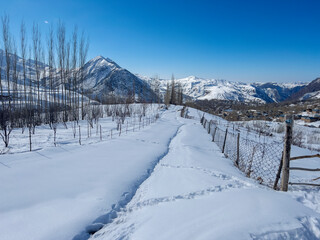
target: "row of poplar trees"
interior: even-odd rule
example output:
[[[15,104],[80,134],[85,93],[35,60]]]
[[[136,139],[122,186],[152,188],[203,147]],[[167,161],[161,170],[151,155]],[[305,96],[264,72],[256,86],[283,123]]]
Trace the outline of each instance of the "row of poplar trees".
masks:
[[[84,33],[78,34],[77,26],[68,36],[64,23],[60,22],[55,26],[50,25],[48,31],[43,35],[38,24],[34,23],[30,34],[27,33],[26,27],[24,22],[21,23],[18,41],[10,31],[9,17],[4,15],[1,19],[2,32],[1,30],[0,54],[0,135],[6,147],[9,145],[10,133],[16,127],[29,129],[29,137],[34,132],[35,126],[45,123],[50,125],[53,129],[60,122],[64,123],[68,121],[77,121],[85,118],[84,103],[84,77],[83,66],[85,65],[88,48],[88,40]]]
[[[167,83],[166,91],[165,94],[164,99],[164,103],[167,105],[171,104],[176,105],[182,105],[183,103],[183,92],[182,87],[180,83],[176,84],[175,81],[174,77],[172,74],[171,83],[172,84]]]

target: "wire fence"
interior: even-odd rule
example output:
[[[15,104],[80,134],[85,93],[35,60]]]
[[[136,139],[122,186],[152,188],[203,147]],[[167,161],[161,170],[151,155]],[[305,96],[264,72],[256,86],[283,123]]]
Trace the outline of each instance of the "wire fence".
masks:
[[[283,144],[282,142],[278,142],[265,138],[261,141],[257,141],[256,138],[252,137],[239,129],[230,128],[228,125],[219,125],[218,121],[208,120],[202,116],[201,122],[204,127],[212,137],[212,141],[215,142],[225,156],[233,161],[236,166],[249,177],[257,180],[262,184],[272,188],[277,189],[279,180],[279,169],[282,158]]]
[[[36,131],[29,134],[29,130],[27,127],[22,133],[17,129],[11,137],[11,146],[5,151],[0,151],[0,155],[8,153],[20,153],[40,150],[50,146],[57,146],[61,147],[67,145],[86,145],[118,138],[124,135],[139,131],[156,122],[160,116],[158,111],[157,113],[153,113],[146,116],[128,117],[123,120],[116,116],[112,122],[112,117],[98,120],[100,121],[90,123],[86,120],[79,122],[69,122],[67,125],[58,127],[55,134],[54,129],[47,126],[40,126]]]

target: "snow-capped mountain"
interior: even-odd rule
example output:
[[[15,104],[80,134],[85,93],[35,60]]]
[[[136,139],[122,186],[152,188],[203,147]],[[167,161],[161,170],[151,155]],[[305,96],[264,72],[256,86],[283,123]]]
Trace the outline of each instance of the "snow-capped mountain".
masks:
[[[156,98],[155,94],[147,83],[119,65],[110,59],[101,56],[97,56],[86,63],[83,68],[84,72],[83,85],[85,95],[93,99],[100,99],[107,100],[117,98],[125,99],[132,95],[134,86],[135,95],[137,100],[145,101],[149,101]],[[14,54],[10,54],[11,62],[10,71],[13,72],[13,64],[15,57],[16,59],[17,79],[18,89],[22,89],[24,83],[23,74],[23,62],[22,58]],[[29,59],[25,61],[26,67],[26,86],[29,86],[30,79],[36,85],[36,69],[34,60]],[[40,72],[41,83],[48,80],[43,76],[48,76],[48,66],[42,62],[38,62],[38,69]],[[5,80],[6,62],[4,51],[0,49],[0,59],[2,80]],[[60,69],[55,70],[53,86],[56,88],[62,84],[60,80]],[[2,81],[2,87],[6,90],[6,83]],[[11,72],[10,77],[15,76]],[[65,87],[68,88],[68,82]],[[65,81],[71,81],[71,79]],[[79,82],[81,84],[80,79]]]
[[[106,98],[114,96],[125,98],[132,94],[133,88],[134,87],[135,94],[137,98],[144,100],[150,100],[156,97],[148,84],[143,80],[139,78],[127,70],[121,67],[116,63],[109,58],[105,58],[101,56],[97,56],[89,61],[84,65],[84,70],[85,74],[84,79],[84,89],[86,90],[86,94],[92,97],[97,98]]]
[[[208,100],[213,99],[224,100],[249,101],[257,101],[262,102],[259,98],[255,96],[255,89],[251,86],[241,83],[236,83],[224,80],[208,79],[199,78],[194,76],[189,77],[175,80],[177,84],[178,83],[182,85],[183,93],[195,99],[199,100],[203,100],[207,99]],[[172,81],[168,80],[163,82],[164,86]]]
[[[296,100],[315,99],[320,97],[320,86],[318,89],[318,78],[309,84],[303,83],[249,83],[233,82],[225,80],[200,78],[193,76],[174,80],[181,85],[186,99],[201,100],[207,99],[232,100],[244,102],[251,102],[253,101],[262,103],[279,102],[286,100]],[[93,99],[101,99],[120,98],[124,99],[133,94],[133,86],[136,99],[149,101],[156,98],[155,94],[151,88],[151,78],[133,74],[110,59],[101,56],[97,56],[87,62],[84,66],[84,73],[83,83],[85,95]],[[27,74],[26,85],[28,85],[30,79],[36,80],[35,60],[26,60]],[[23,85],[22,70],[23,72],[22,59],[18,56],[11,54],[11,58],[17,57],[17,69],[20,76],[17,83]],[[160,87],[163,94],[166,89],[167,83],[171,84],[171,80],[162,79],[160,82]],[[2,76],[4,76],[5,68],[5,63],[4,52],[0,48],[0,59],[2,56]],[[39,61],[39,67],[40,71],[49,67]],[[61,85],[60,80],[54,83],[55,87]],[[56,70],[57,77],[61,73]]]
[[[10,71],[13,72],[13,64],[15,57],[16,59],[16,67],[18,74],[17,84],[24,84],[22,74],[23,76],[23,60],[20,56],[13,54],[10,53],[9,55],[11,63]],[[37,63],[33,60],[31,59],[27,59],[25,60],[26,72],[26,85],[30,85],[29,84],[30,79],[36,79],[36,69],[35,64]],[[6,56],[4,50],[0,49],[0,64],[1,68],[2,79],[5,79],[6,63]],[[44,69],[48,67],[48,66],[43,63],[38,61],[38,67],[39,71],[43,71]],[[13,76],[12,72],[11,75],[12,76]]]
[[[320,97],[320,78],[317,78],[305,86],[296,93],[291,96],[290,100],[300,100],[315,99],[319,99]]]
[[[285,100],[292,94],[299,91],[303,87],[307,84],[303,83],[256,83],[248,84],[250,83],[233,82],[225,80],[209,79],[200,78],[193,76],[189,77],[175,80],[175,84],[181,84],[184,94],[190,97],[194,100],[209,100],[213,99],[224,100],[232,100],[246,102],[251,102],[253,101],[262,103],[271,102],[280,102]],[[171,84],[171,80],[161,80],[161,87],[162,91],[165,91],[167,84]]]

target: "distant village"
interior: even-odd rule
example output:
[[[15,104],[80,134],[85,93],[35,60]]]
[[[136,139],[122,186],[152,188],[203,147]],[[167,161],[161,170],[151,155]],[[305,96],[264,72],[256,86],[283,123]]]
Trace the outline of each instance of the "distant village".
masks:
[[[295,120],[301,120],[305,122],[306,123],[310,123],[320,121],[320,109],[316,108],[312,109],[313,108],[309,108],[304,111],[299,113],[295,111],[284,112],[280,110],[276,112],[276,115],[273,111],[270,115],[270,112],[266,111],[260,111],[253,109],[244,111],[228,109],[223,111],[223,112],[218,114],[218,116],[220,116],[228,120],[233,121],[241,121],[258,120],[275,121],[279,121],[281,122],[285,120],[285,114],[289,114],[293,115]]]
[[[319,121],[319,128],[320,126],[320,106],[319,101],[309,102],[287,103],[272,103],[268,104],[242,103],[233,101],[215,100],[206,101],[198,101],[190,105],[202,110],[219,116],[227,120],[232,121],[242,121],[259,120],[272,121],[283,122],[286,115],[293,115],[295,120],[300,120],[300,124],[306,123],[304,124],[314,123]]]

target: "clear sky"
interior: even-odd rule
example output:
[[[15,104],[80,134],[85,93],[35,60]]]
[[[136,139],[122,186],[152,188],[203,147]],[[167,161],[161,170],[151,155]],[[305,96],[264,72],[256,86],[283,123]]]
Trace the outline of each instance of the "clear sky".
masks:
[[[23,18],[28,28],[32,27],[32,22],[38,22],[45,32],[50,24],[57,24],[59,19],[65,23],[70,33],[75,25],[84,30],[90,38],[90,46],[88,59],[100,55],[111,58],[121,66],[134,73],[149,76],[157,74],[162,78],[170,78],[173,72],[176,78],[180,78],[192,75],[207,78],[218,78],[233,81],[253,82],[258,81],[264,82],[269,81],[281,82],[310,81],[320,76],[320,0],[223,0],[217,1],[191,0],[137,0],[133,1],[123,0],[80,0],[76,1],[60,0],[49,1],[17,0],[0,0],[2,14],[6,13],[10,17],[12,33],[18,35],[20,22]]]

